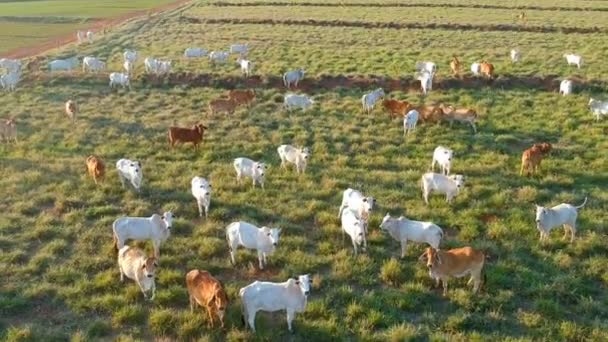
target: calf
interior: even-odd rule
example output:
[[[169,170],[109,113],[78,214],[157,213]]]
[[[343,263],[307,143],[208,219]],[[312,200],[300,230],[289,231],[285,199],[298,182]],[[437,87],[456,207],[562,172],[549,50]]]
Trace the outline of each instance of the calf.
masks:
[[[207,50],[200,48],[191,48],[193,47],[185,49],[184,53],[184,57],[189,58],[194,58],[203,57],[207,56]]]
[[[288,330],[293,333],[292,322],[295,317],[295,313],[299,313],[304,312],[307,302],[307,298],[310,292],[310,287],[311,283],[309,275],[302,275],[289,279],[282,283],[264,282],[256,281],[238,291],[241,298],[243,309],[243,320],[245,325],[250,327],[255,334],[255,318],[258,311],[264,311],[271,312],[285,310],[287,315]]]
[[[106,67],[106,63],[102,61],[95,57],[88,56],[83,58],[82,67],[82,71],[84,72],[88,71],[92,71],[96,72],[104,70]]]
[[[368,114],[373,110],[375,105],[377,101],[385,97],[385,93],[383,89],[382,88],[378,88],[373,91],[369,93],[363,95],[361,100],[363,109],[363,111],[368,113]]]
[[[105,165],[101,158],[94,155],[89,155],[86,160],[86,164],[88,173],[94,180],[95,184],[98,184],[98,179],[105,177]]]
[[[118,251],[118,264],[120,272],[120,281],[124,282],[124,276],[135,281],[141,289],[145,299],[149,298],[147,292],[151,292],[152,296],[148,300],[152,301],[155,297],[155,275],[157,267],[158,267],[157,258],[151,256],[149,257],[140,249],[136,247],[124,246]]]
[[[550,152],[552,148],[552,145],[548,143],[543,143],[539,144],[535,144],[523,152],[521,161],[520,176],[523,176],[524,172],[526,172],[528,176],[539,171],[541,162],[544,156]]]
[[[211,115],[218,113],[224,112],[227,114],[232,114],[236,111],[237,103],[234,99],[228,99],[218,98],[220,99],[211,100],[209,103],[208,108]]]
[[[426,71],[423,71],[417,74],[416,75],[416,79],[420,81],[421,83],[421,89],[423,93],[423,94],[427,94],[431,89],[432,91],[433,74]]]
[[[240,184],[243,176],[252,178],[253,187],[255,188],[256,182],[260,184],[263,190],[264,188],[266,164],[260,162],[256,162],[250,159],[241,157],[234,160],[233,165],[236,171],[237,175],[237,182]]]
[[[310,156],[310,150],[306,147],[300,148],[296,148],[290,145],[282,145],[278,147],[277,151],[281,159],[281,167],[286,168],[287,163],[291,163],[295,164],[297,174],[304,173],[307,165],[308,160]]]
[[[476,129],[475,122],[477,119],[478,115],[475,110],[468,108],[461,108],[455,109],[452,105],[445,106],[441,103],[439,107],[442,111],[441,120],[449,121],[450,127],[454,124],[452,122],[467,123],[472,127],[474,133],[476,133]]]
[[[521,52],[518,50],[520,49],[513,49],[510,51],[510,55],[512,63],[518,63],[521,59]]]
[[[76,104],[73,100],[68,100],[65,104],[65,111],[67,116],[73,121],[75,121],[78,110],[78,108]]]
[[[248,249],[253,249],[257,250],[260,269],[264,269],[264,265],[267,265],[267,256],[273,253],[278,245],[281,229],[264,227],[259,228],[252,224],[240,221],[242,222],[232,222],[226,229],[226,237],[228,244],[232,264],[236,265],[235,254],[238,246],[242,246]]]
[[[118,219],[113,222],[113,238],[116,249],[121,250],[124,246],[126,241],[130,239],[141,241],[144,240],[151,240],[154,248],[154,256],[158,259],[160,255],[160,245],[165,242],[169,236],[173,218],[172,212],[168,211],[161,216],[155,213],[150,217],[123,217]]]
[[[247,77],[249,77],[251,74],[253,66],[253,63],[250,61],[245,59],[239,58],[238,57],[237,62],[241,69],[241,73]]]
[[[453,156],[453,150],[449,149],[442,146],[437,146],[433,153],[433,157],[431,167],[431,171],[434,171],[435,164],[437,163],[441,169],[442,175],[449,175]]]
[[[143,176],[140,161],[132,161],[128,159],[121,159],[117,161],[116,166],[121,183],[124,189],[125,185],[125,181],[129,181],[138,193],[140,192]]]
[[[292,83],[297,87],[298,87],[299,80],[300,81],[304,78],[305,72],[302,68],[297,70],[289,71],[284,74],[283,76],[283,80],[284,86],[289,89]]]
[[[51,72],[56,71],[70,71],[74,68],[75,68],[78,63],[78,59],[75,57],[73,57],[68,59],[64,59],[54,60],[49,63],[49,69]]]
[[[392,117],[403,117],[406,113],[412,106],[409,102],[405,101],[400,101],[393,99],[384,99],[382,102],[383,106],[388,113]]]
[[[256,97],[255,91],[253,89],[245,90],[240,90],[236,89],[234,90],[230,90],[228,93],[228,98],[234,101],[238,105],[245,104],[249,107]]]
[[[229,302],[226,292],[222,283],[211,275],[209,272],[195,269],[188,272],[186,276],[186,281],[189,297],[191,312],[193,312],[195,304],[206,308],[209,316],[209,321],[210,327],[214,327],[214,316],[217,316],[221,324],[221,327],[224,328],[224,320],[225,312]]]
[[[493,64],[490,63],[485,61],[482,61],[480,64],[480,72],[482,75],[483,76],[489,79],[493,79],[494,77],[494,68]]]
[[[415,130],[419,115],[418,111],[414,109],[415,110],[410,110],[405,116],[403,121],[404,135],[405,136],[410,132],[414,131]]]
[[[127,74],[114,72],[109,75],[110,82],[109,83],[110,88],[114,88],[114,86],[122,86],[123,88],[127,87],[130,88],[130,84],[129,75]]]
[[[348,208],[356,212],[357,216],[363,220],[365,224],[363,228],[367,234],[369,220],[369,216],[373,210],[376,205],[376,198],[369,196],[364,196],[360,191],[349,188],[343,192],[342,202],[339,211],[338,218],[342,218],[342,213],[345,208]]]
[[[313,106],[315,102],[313,99],[305,95],[299,95],[290,93],[290,94],[285,95],[284,100],[284,106],[287,110],[291,110],[295,108],[301,108],[303,112],[306,112],[309,108]]]
[[[0,122],[0,140],[2,140],[7,142],[14,141],[16,144],[17,140],[16,129],[16,125],[15,120],[11,118],[12,119],[1,119]]]
[[[572,54],[564,54],[563,57],[566,58],[567,64],[570,65],[576,65],[579,70],[583,62],[582,58],[580,55]]]
[[[472,63],[470,69],[473,75],[475,76],[479,76],[480,74],[480,63],[475,62],[477,63]]]
[[[204,178],[196,176],[192,178],[191,185],[191,190],[192,194],[196,200],[199,212],[199,216],[202,217],[203,215],[203,207],[205,212],[205,216],[207,219],[211,198],[211,184]]]
[[[568,229],[571,234],[570,242],[574,242],[576,231],[576,221],[578,214],[578,210],[584,207],[587,202],[587,196],[583,203],[576,207],[570,204],[562,203],[551,208],[548,208],[536,205],[536,224],[540,234],[540,239],[541,241],[548,238],[550,231],[557,226],[563,225],[564,229],[564,234],[563,239],[567,238]]]
[[[429,276],[435,280],[438,286],[440,279],[443,285],[443,295],[447,296],[448,280],[452,277],[460,278],[468,275],[472,276],[467,284],[473,283],[473,289],[474,293],[478,292],[482,284],[482,273],[485,260],[485,256],[482,252],[471,247],[466,247],[447,250],[440,250],[429,246],[419,258],[419,260],[425,262],[429,271]]]
[[[454,197],[456,197],[460,191],[464,186],[464,177],[461,175],[452,175],[448,176],[430,172],[424,174],[422,177],[422,188],[424,200],[427,205],[429,204],[428,199],[429,194],[434,191],[446,195],[446,202],[451,203]]]
[[[456,55],[453,55],[453,58],[451,62],[450,63],[450,68],[454,76],[459,76],[461,71],[462,66]]]
[[[346,210],[341,211],[341,226],[343,234],[345,233],[349,235],[351,239],[353,245],[354,255],[356,256],[358,253],[357,247],[362,245],[362,249],[365,253],[367,247],[365,222],[358,216],[356,212],[349,208],[344,209]]]
[[[593,114],[596,116],[596,121],[599,121],[601,116],[604,115],[602,116],[608,115],[608,101],[601,101],[590,98],[588,105]]]
[[[562,80],[560,84],[559,93],[563,95],[564,96],[568,95],[572,93],[573,83],[571,80],[564,79],[566,80]]]
[[[440,227],[430,222],[414,221],[406,218],[402,216],[398,218],[393,218],[387,213],[380,226],[380,229],[387,232],[390,236],[401,244],[401,258],[405,258],[407,243],[408,240],[420,243],[428,243],[433,249],[438,249],[444,233]]]
[[[202,142],[204,133],[207,127],[201,124],[197,124],[190,128],[175,127],[173,126],[169,127],[168,135],[169,139],[170,146],[174,147],[176,143],[188,143],[188,142],[193,144],[194,149],[198,149],[198,145]]]

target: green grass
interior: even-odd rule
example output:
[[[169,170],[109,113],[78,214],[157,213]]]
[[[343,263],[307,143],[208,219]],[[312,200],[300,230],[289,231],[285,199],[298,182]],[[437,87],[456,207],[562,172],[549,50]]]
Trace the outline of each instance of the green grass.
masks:
[[[425,98],[416,93],[393,92],[389,96],[418,103],[438,101],[476,108],[481,113],[476,136],[465,125],[420,125],[414,135],[403,141],[401,120],[392,120],[378,109],[370,116],[360,112],[361,89],[313,90],[318,105],[308,113],[287,113],[281,109],[282,89],[256,89],[258,98],[250,110],[241,109],[231,117],[206,115],[207,102],[223,94],[227,89],[145,85],[139,68],[131,91],[109,91],[106,76],[49,75],[44,71],[28,73],[16,92],[0,96],[1,115],[17,117],[19,143],[0,145],[0,187],[5,195],[0,197],[0,340],[19,341],[62,340],[244,340],[485,341],[606,341],[608,329],[607,198],[606,120],[596,123],[586,107],[590,93],[583,89],[566,99],[553,93],[521,89],[435,90]],[[90,46],[70,46],[49,54],[48,59],[77,55],[94,55],[109,61],[109,71],[119,71],[124,47],[135,47],[142,55],[173,58],[176,71],[209,72],[235,76],[240,74],[233,57],[230,64],[212,69],[206,60],[184,61],[180,57],[185,47],[198,45],[210,49],[224,49],[233,42],[250,42],[256,75],[277,75],[288,69],[303,66],[311,77],[324,74],[411,75],[415,60],[429,59],[438,62],[441,77],[453,52],[466,63],[485,57],[495,63],[498,74],[577,75],[606,82],[608,68],[602,60],[608,47],[603,36],[502,32],[455,32],[444,30],[396,30],[284,26],[186,24],[176,11],[162,16],[137,20],[103,37]],[[385,212],[437,223],[447,232],[442,248],[472,245],[492,256],[486,270],[488,281],[480,295],[472,294],[464,279],[451,281],[448,297],[443,297],[417,259],[425,246],[410,243],[405,259],[400,259],[400,245],[377,228]],[[162,248],[155,302],[146,302],[134,282],[120,283],[111,236],[111,222],[121,215],[146,216],[169,208],[178,215],[170,238]],[[307,310],[296,317],[293,337],[287,331],[284,313],[258,315],[256,336],[241,325],[238,289],[255,280],[279,281],[304,272],[315,276]],[[239,249],[236,266],[230,266],[223,228],[236,219],[283,228],[283,237],[265,272],[258,271],[256,253]],[[371,218],[368,252],[353,258],[351,242],[342,240],[337,212],[344,188],[355,187],[378,198],[380,209]],[[201,308],[190,313],[184,277],[193,268],[208,270],[223,281],[230,299],[225,330],[207,328],[207,315]],[[456,150],[453,172],[466,176],[467,186],[450,207],[437,195],[427,207],[423,203],[418,182],[438,144]],[[590,203],[580,212],[578,238],[572,245],[561,240],[561,228],[541,245],[534,224],[534,203],[554,205],[563,201],[577,204],[588,194]],[[270,163],[265,191],[237,185],[231,161],[242,155]],[[175,123],[184,126],[201,121],[210,128],[198,153],[185,146],[170,150],[166,136],[167,126]],[[555,147],[537,178],[518,177],[521,151],[537,141],[550,141]],[[280,168],[276,147],[285,143],[310,146],[313,155],[305,176]],[[144,186],[141,195],[121,188],[113,166],[123,156],[143,162]],[[214,190],[209,220],[199,219],[195,202],[190,193],[190,179],[196,175],[210,179]],[[105,159],[108,176],[98,187],[84,174],[84,159],[93,152]],[[567,67],[561,57],[565,49],[581,52],[587,63],[580,71]],[[69,97],[77,100],[82,112],[74,124],[63,116],[63,104]],[[512,66],[507,59],[509,49],[517,44],[524,54],[524,63]],[[185,15],[201,15],[201,6],[186,10]],[[136,243],[151,252],[150,243]]]

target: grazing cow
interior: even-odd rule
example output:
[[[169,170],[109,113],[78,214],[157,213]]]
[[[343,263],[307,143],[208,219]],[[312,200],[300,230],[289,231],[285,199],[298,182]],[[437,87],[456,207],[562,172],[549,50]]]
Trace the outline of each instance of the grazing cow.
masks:
[[[480,71],[481,75],[489,79],[493,79],[494,77],[494,68],[493,64],[490,63],[485,61],[482,61],[480,64]]]
[[[437,146],[433,153],[433,157],[431,167],[431,171],[434,171],[435,164],[437,163],[439,166],[443,175],[449,175],[453,156],[453,150],[447,148],[442,146]]]
[[[426,72],[432,75],[433,77],[436,73],[436,69],[437,70],[435,63],[426,61],[424,62],[417,62],[415,66],[416,71],[420,73]]]
[[[19,72],[21,69],[21,61],[17,59],[0,58],[0,68],[5,68],[8,73],[15,72]]]
[[[384,99],[382,102],[384,109],[389,113],[391,117],[401,117],[405,115],[405,113],[413,106],[409,102],[405,101],[401,101],[393,99]]]
[[[8,142],[12,141],[17,142],[16,125],[15,120],[11,118],[12,119],[1,119],[0,122],[0,140]]]
[[[134,63],[128,60],[125,60],[123,64],[123,67],[126,72],[127,75],[131,75],[134,71],[135,65],[134,67]]]
[[[136,61],[138,57],[138,52],[135,50],[127,50],[129,49],[125,50],[123,54],[123,58],[125,62],[128,61],[134,64]]]
[[[238,105],[245,104],[249,107],[256,97],[255,91],[253,89],[245,90],[240,90],[236,89],[234,90],[230,90],[228,93],[228,98],[234,101]]]
[[[152,57],[146,57],[144,61],[144,65],[146,73],[150,73],[155,74],[159,73],[160,64],[160,60],[156,59]]]
[[[2,88],[8,92],[16,90],[15,89],[17,84],[19,83],[21,75],[20,71],[16,71],[14,72],[9,72],[8,74],[2,75],[0,77],[0,86],[2,86]]]
[[[559,93],[563,95],[564,96],[568,95],[572,93],[573,83],[571,80],[566,79],[561,81],[560,86]]]
[[[237,102],[233,99],[228,99],[218,98],[220,99],[211,100],[209,103],[208,108],[211,115],[218,113],[224,112],[228,114],[233,114],[237,106]]]
[[[172,61],[168,60],[168,61],[157,60],[158,62],[158,68],[157,73],[160,74],[167,74],[171,72],[172,68]]]
[[[277,151],[281,159],[281,167],[286,168],[287,163],[291,163],[295,164],[297,174],[298,173],[304,173],[307,166],[307,163],[310,156],[310,150],[306,147],[300,148],[296,148],[290,145],[282,145],[278,147]]]
[[[124,276],[135,281],[141,289],[145,299],[148,299],[147,291],[153,293],[149,299],[151,302],[155,297],[155,274],[158,267],[157,258],[152,256],[148,257],[144,252],[144,251],[136,247],[124,246],[118,251],[118,262],[120,273],[120,281],[124,282]]]
[[[65,111],[67,116],[73,121],[75,121],[77,113],[78,113],[78,108],[76,104],[73,100],[68,100],[65,104]]]
[[[342,213],[345,208],[348,208],[356,213],[358,217],[362,219],[365,223],[364,227],[366,234],[368,230],[369,216],[376,205],[376,198],[369,196],[365,196],[359,191],[355,190],[350,187],[343,192],[343,196],[341,204],[339,211],[338,218],[342,218]]]
[[[450,68],[454,76],[459,76],[461,71],[462,66],[456,55],[453,55],[453,58],[451,62],[450,63]]]
[[[114,72],[109,75],[110,82],[109,83],[110,88],[114,88],[114,86],[122,86],[123,88],[128,87],[130,90],[130,79],[128,74]]]
[[[250,223],[239,221],[241,222],[234,222],[227,226],[226,231],[226,237],[228,244],[232,264],[236,265],[235,254],[238,246],[242,246],[248,249],[253,249],[257,250],[260,269],[264,269],[264,265],[267,265],[267,257],[273,253],[278,245],[281,229],[277,228],[271,228],[264,226],[260,228]]]
[[[526,150],[522,154],[520,176],[521,176],[526,172],[528,176],[539,171],[541,162],[544,156],[550,152],[553,146],[549,143],[542,143],[540,144],[535,144],[531,147]]]
[[[510,51],[510,55],[512,63],[516,63],[520,62],[521,58],[521,53],[519,49],[513,49]]]
[[[580,69],[583,62],[582,58],[580,55],[572,54],[564,54],[563,57],[566,58],[567,64],[570,65],[576,65],[578,69]]]
[[[299,69],[297,70],[289,71],[284,74],[283,76],[283,80],[284,86],[289,89],[292,83],[297,87],[298,87],[299,80],[300,82],[304,77],[305,73],[304,69]]]
[[[87,31],[86,34],[86,36],[88,43],[92,43],[93,42],[94,34],[92,31]]]
[[[313,106],[315,102],[313,99],[305,95],[299,95],[291,93],[285,95],[284,100],[284,107],[289,111],[295,108],[300,108],[305,113],[309,108]]]
[[[186,276],[186,281],[189,297],[191,312],[193,312],[195,304],[206,308],[209,316],[209,326],[214,327],[214,316],[218,317],[222,328],[224,328],[224,320],[225,312],[229,302],[226,292],[222,283],[211,275],[209,272],[195,269],[188,272]]]
[[[98,184],[98,179],[105,177],[105,165],[101,158],[94,155],[89,155],[86,160],[86,164],[88,173],[94,180],[95,184]]]
[[[152,240],[154,251],[154,256],[158,259],[160,255],[160,246],[169,238],[173,217],[172,211],[168,211],[161,216],[155,213],[150,217],[122,217],[114,221],[113,226],[113,238],[116,248],[119,250],[123,248],[126,241],[130,239],[139,241],[146,240]]]
[[[213,51],[208,55],[211,62],[211,63],[216,64],[223,64],[227,62],[229,56],[228,52],[217,51]]]
[[[423,105],[416,108],[413,108],[418,111],[420,115],[420,119],[424,122],[429,122],[427,123],[435,122],[439,122],[443,117],[443,113],[440,107],[441,106],[429,105]]]
[[[210,183],[206,179],[201,177],[195,176],[191,182],[191,191],[194,198],[196,199],[200,217],[204,216],[203,215],[203,207],[205,212],[205,216],[207,219],[211,198],[211,191],[212,187]]]
[[[79,44],[85,42],[86,38],[86,32],[84,31],[77,31],[77,40]]]
[[[472,276],[467,284],[474,283],[473,289],[474,293],[478,292],[482,284],[482,273],[486,257],[483,252],[477,250],[470,247],[466,247],[447,250],[440,250],[429,246],[419,258],[419,260],[425,262],[429,271],[429,276],[436,281],[438,286],[440,279],[443,285],[443,295],[447,296],[448,280],[452,277],[460,278],[468,275]]]
[[[596,116],[596,121],[599,121],[601,116],[604,115],[608,115],[608,101],[602,101],[591,98],[590,99],[588,105],[593,114]]]
[[[99,71],[104,70],[106,67],[106,63],[102,61],[95,57],[88,56],[83,58],[82,67],[82,71],[86,73],[87,70],[96,72]]]
[[[254,161],[250,159],[241,157],[234,160],[233,165],[236,171],[237,175],[237,181],[240,185],[242,177],[248,177],[252,178],[253,186],[255,189],[256,182],[261,184],[262,189],[264,189],[265,175],[266,164]]]
[[[258,311],[274,312],[282,310],[286,310],[288,328],[289,332],[293,332],[292,325],[296,313],[304,312],[307,302],[307,298],[310,292],[310,287],[311,283],[309,275],[302,275],[292,278],[282,283],[264,282],[256,281],[239,290],[239,295],[241,299],[243,307],[243,320],[246,327],[249,326],[255,334],[255,318]]]
[[[75,57],[71,57],[73,58],[66,59],[62,59],[54,60],[49,63],[49,69],[51,72],[56,71],[70,71],[75,68],[78,63],[78,59]]]
[[[398,218],[393,218],[387,213],[380,226],[380,229],[387,232],[390,236],[401,244],[401,258],[404,258],[406,253],[407,240],[420,243],[427,243],[433,248],[438,249],[444,233],[440,227],[430,222],[426,222],[410,220],[402,216]]]
[[[125,185],[125,181],[129,181],[138,193],[140,192],[141,184],[143,177],[141,166],[139,161],[132,161],[128,159],[121,159],[117,161],[116,166],[121,183],[124,189]]]
[[[421,89],[423,93],[423,94],[427,94],[431,89],[432,91],[433,74],[430,73],[426,71],[423,71],[417,74],[416,75],[416,79],[420,81],[421,83]]]
[[[440,119],[443,120],[448,121],[451,128],[454,122],[467,123],[472,127],[474,133],[476,133],[476,129],[475,122],[478,116],[476,112],[472,109],[468,108],[461,108],[455,109],[452,105],[445,106],[441,103],[439,106],[443,114]]]
[[[241,69],[241,73],[247,77],[249,77],[252,71],[253,65],[253,63],[249,60],[238,58],[237,61]]]
[[[241,55],[242,56],[247,54],[248,52],[248,44],[232,44],[230,47],[230,53],[235,54],[237,53]]]
[[[408,112],[405,116],[403,122],[404,132],[404,136],[405,136],[410,132],[414,131],[415,130],[419,115],[419,113],[417,110],[413,109]]]
[[[366,224],[363,219],[359,217],[355,211],[349,208],[347,208],[341,212],[341,225],[343,236],[344,238],[344,232],[350,236],[355,256],[358,254],[358,246],[362,247],[363,252],[365,252],[367,247],[366,232]]]
[[[551,230],[556,227],[563,225],[564,229],[564,234],[563,239],[566,239],[568,234],[568,229],[570,231],[571,235],[570,243],[574,242],[576,231],[576,222],[578,214],[578,210],[584,207],[587,202],[587,196],[580,206],[574,206],[566,203],[562,203],[551,208],[548,208],[536,205],[536,224],[540,234],[539,240],[547,239]]]
[[[435,173],[429,172],[422,175],[422,185],[423,197],[426,204],[429,205],[428,198],[429,194],[434,191],[446,195],[446,202],[451,203],[453,199],[460,191],[464,186],[464,177],[461,175],[452,175],[448,176]]]
[[[184,53],[184,57],[189,58],[194,58],[203,57],[207,56],[208,52],[206,49],[200,48],[191,48],[193,47],[185,49]]]
[[[377,101],[384,98],[385,97],[385,93],[383,89],[381,88],[377,88],[377,89],[369,93],[363,95],[361,100],[363,109],[363,111],[368,113],[369,114],[374,108]]]
[[[188,142],[193,144],[194,149],[198,149],[198,145],[202,142],[203,138],[204,131],[209,128],[201,124],[197,124],[190,128],[186,128],[171,126],[168,132],[169,142],[171,147],[174,147],[176,143],[188,143]]]

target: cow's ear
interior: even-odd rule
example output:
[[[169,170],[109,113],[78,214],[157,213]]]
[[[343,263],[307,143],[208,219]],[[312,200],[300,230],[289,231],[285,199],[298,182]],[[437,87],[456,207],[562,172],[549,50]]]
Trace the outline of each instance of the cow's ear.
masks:
[[[426,262],[427,260],[427,253],[426,251],[417,259],[420,261]]]
[[[146,269],[146,265],[145,262],[142,266],[142,269]]]
[[[212,185],[210,184],[207,185],[209,186],[207,187],[212,188]]]
[[[368,200],[369,199],[365,198],[364,197],[363,202],[368,202]]]

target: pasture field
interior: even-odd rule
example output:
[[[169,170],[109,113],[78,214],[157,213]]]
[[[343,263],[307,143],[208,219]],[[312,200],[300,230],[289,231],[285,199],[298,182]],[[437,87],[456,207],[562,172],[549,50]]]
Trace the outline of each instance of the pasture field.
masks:
[[[44,66],[27,71],[16,92],[0,95],[1,117],[16,117],[19,142],[0,145],[0,211],[0,340],[17,341],[159,340],[180,341],[608,341],[608,213],[607,120],[596,122],[586,106],[590,96],[606,98],[608,42],[599,34],[372,29],[332,26],[204,23],[206,18],[242,19],[293,16],[365,21],[415,20],[390,10],[293,7],[218,7],[198,2],[149,18],[137,19],[100,37],[91,45],[71,45],[51,53],[44,59],[92,55],[108,61],[108,72],[121,70],[122,50],[135,47],[141,55],[174,59],[174,74],[204,74],[218,81],[207,87],[152,81],[144,76],[141,59],[130,90],[109,90],[107,74],[85,75],[80,73],[49,75]],[[582,81],[572,96],[523,87],[485,87],[435,89],[425,98],[417,92],[393,91],[387,96],[417,103],[443,102],[476,109],[480,114],[476,136],[468,126],[418,123],[416,132],[404,140],[401,120],[392,119],[378,107],[371,115],[361,113],[361,95],[375,88],[339,87],[328,89],[313,86],[322,76],[411,77],[416,60],[436,61],[440,79],[448,77],[448,62],[456,53],[467,69],[471,62],[486,59],[494,63],[499,78],[524,79],[534,76],[576,77]],[[418,259],[425,246],[411,243],[404,259],[399,259],[399,244],[377,228],[386,213],[439,224],[446,233],[442,249],[472,245],[490,255],[483,291],[475,296],[464,279],[451,281],[448,296],[443,297]],[[121,285],[111,233],[112,221],[121,216],[148,216],[171,208],[178,217],[162,250],[155,302],[145,302],[137,285],[129,280]],[[288,334],[284,313],[258,314],[256,335],[243,328],[238,290],[254,280],[283,281],[288,277],[309,272],[314,279],[306,311],[294,319],[295,334]],[[229,86],[245,87],[233,55],[228,65],[211,67],[207,59],[183,60],[183,49],[194,45],[217,51],[237,42],[250,43],[257,97],[251,109],[241,108],[232,116],[207,114],[207,102],[225,93]],[[355,187],[378,199],[379,209],[371,216],[368,252],[353,258],[351,241],[343,239],[337,214],[344,188]],[[185,275],[192,268],[205,269],[223,281],[230,299],[225,331],[207,327],[206,312],[189,309]],[[266,271],[258,270],[255,252],[238,249],[236,266],[231,266],[223,229],[236,220],[283,228],[282,237]],[[420,176],[429,169],[432,151],[439,144],[456,151],[452,172],[466,176],[465,188],[450,206],[437,194],[426,207],[420,192]],[[550,206],[563,202],[579,205],[586,195],[590,200],[579,216],[577,240],[571,244],[561,239],[562,228],[557,228],[546,242],[540,243],[534,221],[535,203]],[[285,91],[264,80],[298,67],[306,68],[307,91],[318,103],[311,111],[287,113],[281,106]],[[232,160],[244,156],[270,163],[265,190],[237,184]],[[209,127],[199,152],[188,146],[168,148],[167,126],[190,126],[198,121]],[[283,143],[311,147],[312,157],[305,175],[281,169],[276,148]],[[555,149],[543,162],[539,177],[519,177],[521,151],[542,140],[552,143]],[[140,194],[121,188],[114,166],[120,157],[140,160],[145,184]],[[208,178],[214,187],[209,219],[200,219],[189,185],[193,175]],[[92,153],[103,157],[107,168],[106,179],[97,187],[85,173],[84,159]],[[539,11],[548,25],[567,26],[579,12]],[[541,6],[607,6],[603,1],[534,1],[513,2]],[[429,8],[426,20],[465,21],[464,13]],[[64,117],[63,104],[75,98],[82,110],[74,124]],[[567,66],[561,54],[571,51],[582,54],[586,62],[580,70]],[[481,21],[502,15],[497,9],[474,10],[468,19]],[[507,57],[512,46],[522,49],[523,63],[513,65]],[[591,92],[584,86],[592,81],[598,85]],[[459,0],[463,4],[495,2]],[[150,252],[151,243],[136,243]],[[599,20],[591,26],[608,27]]]

